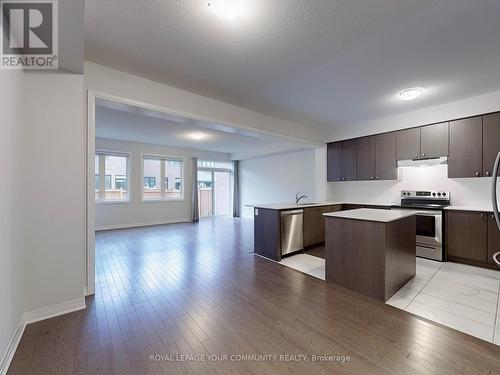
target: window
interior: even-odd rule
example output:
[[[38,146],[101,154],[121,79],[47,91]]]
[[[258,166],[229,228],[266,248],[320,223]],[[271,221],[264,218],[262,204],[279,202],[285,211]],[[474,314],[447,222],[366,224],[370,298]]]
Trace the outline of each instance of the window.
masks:
[[[143,200],[180,200],[184,198],[183,185],[183,160],[156,156],[143,156]]]
[[[129,201],[129,188],[128,155],[101,152],[97,152],[95,158],[95,193],[96,201],[100,202],[105,201]],[[100,178],[104,175],[104,179]]]

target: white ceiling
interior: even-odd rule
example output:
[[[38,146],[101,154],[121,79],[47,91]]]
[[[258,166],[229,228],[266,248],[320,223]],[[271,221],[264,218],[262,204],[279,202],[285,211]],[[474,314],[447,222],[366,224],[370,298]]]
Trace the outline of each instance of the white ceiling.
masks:
[[[96,104],[96,137],[126,141],[195,149],[225,153],[230,154],[232,159],[238,160],[317,147],[318,145],[256,132],[244,130],[238,128],[194,120],[99,99]],[[192,138],[193,134],[203,135],[202,139],[196,140]]]
[[[251,109],[303,124],[333,129],[335,124],[347,124],[410,111],[500,89],[500,0],[233,0],[246,2],[248,10],[237,20],[218,19],[209,9],[206,0],[167,1],[163,0],[86,0],[86,59]],[[420,85],[428,89],[427,93],[413,102],[402,102],[394,98],[399,89]]]

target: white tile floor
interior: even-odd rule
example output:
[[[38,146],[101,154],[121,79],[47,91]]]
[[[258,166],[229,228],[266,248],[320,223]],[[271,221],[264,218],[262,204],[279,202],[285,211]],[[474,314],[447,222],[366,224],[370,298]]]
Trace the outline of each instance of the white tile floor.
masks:
[[[425,259],[417,258],[417,265],[416,276],[411,280],[389,300],[387,304],[490,342],[500,345],[500,271],[491,270],[449,262],[442,263]],[[325,260],[306,254],[300,254],[285,258],[280,263],[325,281]]]
[[[306,254],[299,254],[284,258],[279,263],[302,272],[323,280],[325,280],[325,261],[324,259]]]

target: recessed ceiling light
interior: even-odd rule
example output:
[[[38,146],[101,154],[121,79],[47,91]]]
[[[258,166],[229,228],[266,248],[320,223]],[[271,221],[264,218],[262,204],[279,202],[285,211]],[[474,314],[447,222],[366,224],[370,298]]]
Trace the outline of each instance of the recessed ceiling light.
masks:
[[[414,88],[409,88],[401,91],[398,93],[398,97],[403,100],[408,101],[413,100],[419,96],[424,92],[424,89],[420,87],[412,87]]]
[[[208,2],[208,6],[214,14],[221,18],[226,19],[233,19],[238,18],[241,14],[242,9],[240,1],[234,0],[211,0]]]

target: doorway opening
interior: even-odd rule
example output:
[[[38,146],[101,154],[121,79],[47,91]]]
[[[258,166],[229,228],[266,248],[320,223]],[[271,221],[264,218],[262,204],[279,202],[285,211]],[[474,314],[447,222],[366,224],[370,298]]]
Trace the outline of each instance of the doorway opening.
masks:
[[[198,161],[198,192],[199,218],[231,215],[232,185],[232,170],[230,162]]]

